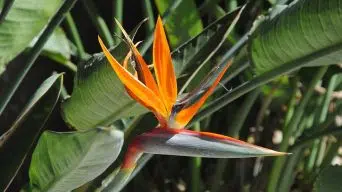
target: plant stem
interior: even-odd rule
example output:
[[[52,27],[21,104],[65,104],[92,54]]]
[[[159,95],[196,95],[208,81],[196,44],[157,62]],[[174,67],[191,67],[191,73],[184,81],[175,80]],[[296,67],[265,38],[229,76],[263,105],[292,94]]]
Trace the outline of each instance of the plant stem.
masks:
[[[15,0],[5,0],[3,6],[3,7],[0,14],[0,24],[4,21],[12,6]]]
[[[318,71],[314,76],[310,83],[308,88],[299,105],[296,109],[293,117],[289,123],[288,127],[286,132],[284,132],[282,143],[280,144],[279,151],[287,151],[289,144],[289,140],[293,132],[297,126],[301,119],[303,115],[308,102],[312,95],[314,91],[314,88],[322,77],[323,77],[328,68],[328,66],[322,66],[324,67],[320,67]],[[285,157],[278,157],[273,164],[269,178],[269,182],[267,188],[267,192],[272,192],[276,191],[278,182],[278,180],[280,177],[281,171],[283,166],[286,159]]]
[[[147,24],[146,27],[146,34],[150,34],[153,31],[155,23],[154,24],[155,19],[154,18],[153,11],[151,3],[151,0],[144,0],[143,7],[144,5],[144,16],[148,18]]]
[[[337,75],[335,75],[331,77],[326,93],[324,96],[323,106],[321,111],[320,122],[318,123],[321,123],[325,121],[328,115],[329,108],[332,96],[332,94],[336,86],[337,82]],[[325,155],[326,144],[327,142],[327,138],[322,138],[320,141],[317,155],[316,159],[315,164],[318,168],[321,163]]]
[[[226,135],[236,138],[239,138],[239,134],[241,129],[242,129],[243,125],[247,118],[248,114],[259,95],[260,93],[260,89],[255,89],[254,91],[248,94],[242,105],[238,110],[229,129],[227,131]],[[213,181],[212,187],[211,191],[216,192],[214,191],[219,191],[220,187],[220,183],[222,179],[225,170],[229,161],[229,159],[218,159],[218,161],[215,168],[215,174],[212,181]]]
[[[192,174],[191,181],[191,190],[192,192],[196,192],[200,191],[201,181],[201,162],[201,158],[199,157],[194,157],[192,158],[191,159],[191,176]],[[194,126],[193,126],[195,131],[200,131],[200,122],[196,122]]]
[[[116,18],[122,25],[123,21],[123,4],[124,6],[123,0],[114,0],[113,3],[113,19]],[[121,37],[121,32],[120,28],[115,26],[115,22],[113,20],[112,23],[112,32],[118,36]],[[117,43],[119,43],[121,41],[119,38]]]
[[[112,47],[114,46],[114,41],[108,28],[103,18],[100,16],[96,7],[92,0],[84,0],[82,1],[87,12],[92,22],[95,26],[97,30],[107,45],[107,46]]]
[[[324,123],[322,123],[316,128],[313,130],[318,130],[320,131],[316,131],[308,136],[304,138],[300,138],[300,140],[293,145],[289,150],[289,152],[291,152],[298,148],[309,144],[313,142],[314,140],[323,136],[332,134],[335,135],[341,135],[342,133],[342,129],[339,127],[334,127],[326,129],[335,121],[335,116],[342,113],[342,105],[341,105],[339,106],[338,106],[336,111],[327,118]],[[312,132],[312,130],[308,130],[311,132]],[[307,134],[302,134],[305,135]]]
[[[81,60],[83,60],[87,58],[88,54],[86,53],[81,40],[78,30],[70,12],[66,14],[66,23],[68,27],[71,37],[77,48],[78,56]]]
[[[0,113],[1,115],[3,111],[12,97],[15,92],[30,69],[37,58],[41,52],[43,47],[55,29],[61,22],[64,18],[66,13],[69,12],[77,0],[66,0],[49,22],[30,51],[27,56],[27,62],[26,60],[25,65],[22,69],[18,74],[16,79],[14,81],[9,87],[10,87],[8,91],[5,91],[4,95],[1,97],[0,102]]]

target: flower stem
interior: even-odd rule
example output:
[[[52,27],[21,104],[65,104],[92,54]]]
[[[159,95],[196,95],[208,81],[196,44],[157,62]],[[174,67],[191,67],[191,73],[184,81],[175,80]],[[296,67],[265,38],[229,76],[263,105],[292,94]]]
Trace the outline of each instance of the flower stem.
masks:
[[[193,192],[197,192],[202,190],[200,190],[201,182],[201,158],[199,157],[194,157],[192,158],[191,159],[191,176],[192,174],[191,181],[191,191]],[[195,130],[193,131],[200,131],[200,122],[196,122],[193,129]]]
[[[145,17],[149,18],[148,19],[146,27],[146,30],[147,34],[150,34],[153,30],[155,24],[154,21],[155,21],[154,18],[153,11],[151,3],[151,0],[144,0],[143,7],[144,5],[144,11]]]
[[[290,121],[286,130],[284,133],[283,139],[281,144],[280,145],[279,150],[282,151],[287,151],[289,146],[289,140],[293,132],[302,118],[303,115],[306,107],[314,91],[314,88],[322,77],[323,77],[328,68],[328,66],[324,66],[320,68],[319,69],[313,78],[308,87],[308,88],[299,105],[296,109],[294,114]],[[278,180],[280,177],[281,171],[285,162],[286,158],[287,157],[280,157],[274,160],[276,161],[273,164],[269,178],[269,182],[267,187],[267,191],[270,192],[276,191],[278,184]]]
[[[73,19],[71,14],[69,13],[67,13],[66,16],[66,23],[68,27],[71,37],[77,48],[78,55],[81,60],[86,59],[88,54],[86,53],[84,48],[78,31],[75,23]]]

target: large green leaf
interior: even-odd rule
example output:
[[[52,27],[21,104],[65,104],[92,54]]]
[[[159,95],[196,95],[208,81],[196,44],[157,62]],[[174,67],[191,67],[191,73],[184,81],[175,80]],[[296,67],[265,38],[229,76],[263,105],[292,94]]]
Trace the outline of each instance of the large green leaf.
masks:
[[[82,132],[77,132],[61,133],[46,131],[42,135],[33,154],[29,172],[30,180],[30,187],[32,191],[69,191],[74,189],[93,179],[99,175],[110,165],[115,161],[121,150],[123,143],[123,132],[109,128],[97,128]]]
[[[297,61],[297,66],[313,66],[330,64],[334,64],[342,61],[342,38],[341,34],[342,26],[342,15],[340,11],[342,8],[342,0],[301,0],[293,3],[283,10],[277,15],[271,17],[261,24],[259,28],[252,34],[252,38],[250,42],[250,56],[257,74],[261,74],[281,66],[288,65]]]
[[[147,111],[143,107],[129,97],[124,88],[122,83],[114,72],[106,58],[102,53],[95,54],[87,61],[78,66],[73,92],[70,98],[65,101],[62,106],[62,110],[63,116],[66,122],[73,127],[80,130],[84,130],[99,126],[106,126],[112,123],[116,120],[125,117],[133,116],[141,114]],[[123,43],[122,43],[111,51],[111,52],[118,61],[122,60],[128,50]]]
[[[317,178],[314,185],[314,191],[317,192],[340,192],[341,190],[341,185],[342,171],[342,167],[340,166],[331,166],[329,167],[328,167],[321,172]]]
[[[203,28],[203,26],[194,0],[183,0],[171,14],[168,18],[165,26],[170,43],[171,47],[175,48],[189,39],[195,36],[201,32]],[[173,4],[173,0],[164,0],[162,1],[158,0],[154,0],[160,14],[163,15],[166,10]]]
[[[63,78],[62,74],[56,74],[47,79],[40,87],[33,96],[21,114],[8,131],[0,137],[0,170],[1,168],[0,177],[0,191],[6,189],[21,166],[28,152],[38,138],[39,135],[58,100],[61,90]]]
[[[43,0],[15,0],[8,14],[5,19],[0,26],[0,40],[1,44],[0,61],[0,74],[4,71],[6,64],[16,56],[27,47],[34,37],[38,35],[39,33],[47,23],[49,19],[57,10],[59,8],[62,1],[60,0],[51,0],[47,1]]]

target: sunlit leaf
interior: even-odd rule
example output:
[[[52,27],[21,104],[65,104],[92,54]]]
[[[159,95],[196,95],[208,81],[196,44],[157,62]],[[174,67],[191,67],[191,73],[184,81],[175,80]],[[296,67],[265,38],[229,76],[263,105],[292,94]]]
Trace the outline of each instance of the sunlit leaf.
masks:
[[[77,132],[61,133],[46,131],[42,135],[33,154],[29,173],[31,190],[36,191],[69,191],[78,187],[87,182],[92,180],[100,174],[110,165],[115,161],[121,150],[123,143],[123,132],[109,128],[97,128],[82,132]]]
[[[39,33],[47,23],[49,19],[57,10],[60,6],[62,1],[60,0],[51,0],[47,1],[43,0],[15,0],[14,3],[5,19],[0,26],[0,40],[1,44],[0,61],[0,74],[4,71],[6,64],[10,61],[28,46],[32,39],[38,35]]]

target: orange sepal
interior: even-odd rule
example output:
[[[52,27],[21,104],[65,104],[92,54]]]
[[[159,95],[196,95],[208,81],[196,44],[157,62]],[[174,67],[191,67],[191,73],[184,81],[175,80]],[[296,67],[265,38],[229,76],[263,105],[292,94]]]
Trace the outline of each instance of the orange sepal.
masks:
[[[156,94],[154,95],[160,96],[159,92],[158,87],[154,79],[152,74],[149,69],[148,66],[142,56],[139,52],[127,33],[123,28],[120,23],[120,22],[115,19],[116,22],[121,31],[129,45],[132,52],[136,60],[138,65],[137,66],[139,71],[138,73],[142,72],[141,73],[141,75],[142,75],[140,80],[150,89]]]
[[[136,97],[138,98],[137,101],[141,104],[148,108],[158,112],[160,114],[165,118],[167,114],[164,106],[162,102],[156,94],[151,90],[139,81],[130,73],[122,66],[116,61],[116,60],[110,53],[103,43],[100,37],[98,37],[99,42],[104,53],[111,65],[114,70],[119,78],[123,83],[129,91],[133,92]]]
[[[169,114],[170,114],[172,107],[176,101],[177,95],[177,85],[176,78],[173,66],[171,57],[170,50],[167,40],[163,26],[162,21],[160,17],[158,17],[154,34],[153,51],[153,59],[154,69],[159,89],[160,94]]]

